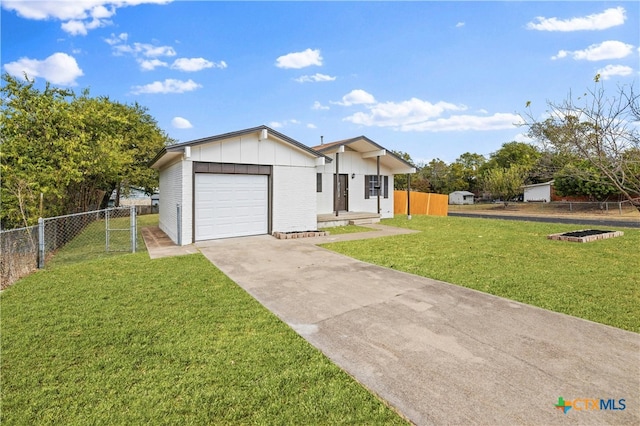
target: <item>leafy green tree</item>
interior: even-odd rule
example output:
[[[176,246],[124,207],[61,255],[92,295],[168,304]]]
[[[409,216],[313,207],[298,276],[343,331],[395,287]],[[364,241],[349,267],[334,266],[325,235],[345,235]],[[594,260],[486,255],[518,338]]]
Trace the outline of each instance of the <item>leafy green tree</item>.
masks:
[[[554,179],[555,175],[568,165],[579,160],[576,156],[570,153],[564,153],[547,151],[543,151],[535,164],[528,174],[527,182],[533,184],[547,182]]]
[[[477,193],[481,190],[481,180],[480,171],[487,160],[483,155],[475,153],[466,152],[457,158],[454,164],[459,165],[460,169],[461,179],[466,183],[463,187],[458,185],[454,190],[466,190]]]
[[[407,175],[402,174],[394,176],[394,190],[407,190]],[[415,164],[409,154],[405,152],[392,150],[393,154],[412,164]],[[413,185],[413,175],[412,177],[412,187]]]
[[[442,160],[437,158],[432,160],[421,168],[420,173],[420,177],[428,182],[430,187],[430,192],[439,193],[445,193],[448,184],[449,166]]]
[[[525,166],[513,165],[508,168],[493,168],[488,170],[484,178],[484,182],[485,190],[491,193],[493,196],[502,200],[506,209],[511,200],[522,193],[522,187],[526,178],[527,170]]]
[[[115,187],[132,185],[139,186],[150,192],[157,186],[157,174],[146,165],[164,145],[172,142],[158,127],[154,119],[140,105],[126,105],[111,101],[105,97],[91,98],[87,90],[78,96],[73,91],[56,88],[47,83],[43,90],[38,90],[33,80],[20,80],[4,73],[3,79],[0,121],[0,148],[1,202],[0,217],[3,227],[36,224],[38,216],[53,216],[96,208],[106,200]]]
[[[486,166],[487,169],[498,168],[509,168],[513,166],[519,166],[522,168],[529,170],[535,165],[540,155],[540,153],[536,147],[527,143],[513,141],[513,142],[504,143],[499,150],[491,154]]]
[[[535,118],[528,103],[529,112],[523,116],[531,137],[535,139],[546,149],[552,152],[567,153],[587,161],[599,171],[636,209],[640,212],[640,180],[638,151],[640,153],[640,96],[632,86],[619,86],[616,93],[607,93],[599,75],[596,75],[594,88],[575,98],[570,92],[563,102],[547,102],[547,118],[541,121]]]
[[[561,171],[556,174],[554,182],[554,187],[557,194],[561,196],[587,196],[599,201],[603,201],[613,195],[619,195],[620,193],[611,183],[608,179],[604,176],[590,163],[584,160],[573,164],[567,164]]]

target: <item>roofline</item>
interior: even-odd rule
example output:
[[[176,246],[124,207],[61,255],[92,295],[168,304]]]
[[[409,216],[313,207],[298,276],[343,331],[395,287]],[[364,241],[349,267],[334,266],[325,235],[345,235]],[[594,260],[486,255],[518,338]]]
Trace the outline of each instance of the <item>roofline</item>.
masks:
[[[553,185],[555,180],[556,179],[552,179],[552,180],[545,182],[534,184],[524,185],[522,186],[523,188],[534,187],[550,185]]]
[[[190,147],[218,141],[244,135],[258,132],[266,129],[269,134],[272,134],[278,138],[316,157],[323,157],[327,162],[332,162],[332,159],[324,154],[281,133],[276,131],[265,125],[246,129],[207,137],[179,143],[163,147],[149,163],[149,167],[151,167],[168,152],[174,152],[179,151],[185,147],[189,146]]]
[[[348,145],[356,142],[360,140],[364,140],[369,143],[378,148],[376,149],[384,150],[390,155],[402,162],[406,165],[412,168],[417,168],[415,165],[405,160],[397,155],[391,151],[385,148],[374,141],[363,135],[357,137],[346,139],[312,147],[315,150],[321,153],[328,151],[332,148],[336,146],[344,145]]]

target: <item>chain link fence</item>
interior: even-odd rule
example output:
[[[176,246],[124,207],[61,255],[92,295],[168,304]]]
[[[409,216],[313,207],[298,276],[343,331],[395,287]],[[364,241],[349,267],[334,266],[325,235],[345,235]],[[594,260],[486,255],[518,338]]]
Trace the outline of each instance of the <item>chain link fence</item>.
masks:
[[[136,208],[132,206],[115,208],[49,218],[39,219],[39,225],[31,227],[0,231],[0,289],[4,288],[38,268],[43,268],[51,262],[66,263],[75,262],[122,252],[135,252],[137,243],[137,229]]]

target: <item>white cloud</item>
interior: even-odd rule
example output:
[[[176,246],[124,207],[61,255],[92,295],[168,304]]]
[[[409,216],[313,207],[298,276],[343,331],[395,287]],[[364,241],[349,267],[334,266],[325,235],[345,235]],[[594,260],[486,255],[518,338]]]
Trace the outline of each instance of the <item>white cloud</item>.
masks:
[[[543,31],[560,31],[564,32],[586,30],[602,30],[624,24],[626,17],[626,10],[622,7],[608,9],[601,13],[589,15],[584,17],[577,17],[564,20],[553,17],[552,18],[536,17],[535,22],[531,22],[526,25],[528,29]]]
[[[421,123],[441,115],[446,111],[461,111],[466,109],[466,107],[444,102],[439,102],[435,104],[415,98],[398,103],[392,102],[376,103],[368,107],[368,112],[358,112],[344,119],[357,124],[369,126],[388,127],[401,127]]]
[[[89,30],[94,29],[112,24],[112,22],[108,20],[102,19],[94,19],[88,22],[75,20],[68,21],[62,24],[61,27],[64,31],[74,36],[79,35],[87,35]]]
[[[571,51],[562,50],[558,52],[558,54],[552,57],[553,60],[564,58],[570,55],[576,60],[582,60],[595,61],[611,59],[621,59],[633,53],[633,45],[624,43],[620,41],[615,41],[609,40],[598,44],[594,44],[583,50]]]
[[[337,77],[333,77],[328,75],[317,73],[313,75],[304,75],[300,77],[295,79],[296,82],[304,83],[307,82],[316,82],[335,81]]]
[[[126,33],[122,33],[118,35],[116,35],[112,33],[110,38],[106,38],[105,41],[106,42],[110,45],[115,45],[123,43],[127,41],[128,39],[128,34]]]
[[[21,77],[26,73],[29,78],[41,77],[51,83],[55,84],[72,86],[76,85],[76,79],[84,74],[78,65],[74,57],[64,53],[55,53],[43,60],[24,58],[18,60],[4,65],[5,72],[17,77]]]
[[[202,87],[201,85],[190,79],[187,81],[172,79],[167,79],[163,81],[158,81],[142,86],[135,86],[131,89],[133,94],[153,94],[182,93],[195,90]]]
[[[113,49],[116,54],[124,54],[141,55],[145,57],[152,57],[150,58],[165,56],[176,56],[176,51],[170,46],[157,46],[150,44],[137,42],[132,45],[121,44],[115,45],[114,44]]]
[[[278,57],[276,61],[276,66],[280,68],[290,69],[288,68],[297,69],[304,68],[312,65],[321,66],[323,58],[320,55],[320,50],[318,49],[313,50],[309,48],[304,51],[291,53]]]
[[[398,129],[402,131],[429,131],[433,132],[448,131],[487,131],[494,130],[513,129],[522,123],[522,119],[519,115],[508,113],[496,113],[490,116],[454,115],[450,117],[424,121],[419,123],[409,123],[399,126]]]
[[[317,129],[317,126],[312,123],[308,123],[306,126],[307,128],[312,129]]]
[[[314,110],[328,110],[331,108],[328,106],[323,106],[319,101],[315,101],[312,107],[310,107]]]
[[[601,78],[605,80],[609,79],[613,76],[627,76],[633,74],[633,70],[630,66],[616,65],[607,65],[607,66],[598,70],[597,73],[600,74]]]
[[[165,62],[161,61],[158,59],[152,59],[150,60],[140,60],[138,61],[142,70],[146,71],[150,71],[153,70],[158,67],[166,67],[169,65]]]
[[[176,52],[174,48],[170,46],[159,46],[151,44],[138,42],[131,44],[127,44],[128,36],[125,32],[119,35],[111,34],[111,37],[105,39],[106,43],[112,46],[113,53],[117,56],[126,54],[135,57],[140,65],[142,70],[148,71],[160,67],[169,67],[168,63],[161,61],[156,58],[163,57],[169,57],[176,56]],[[213,62],[201,57],[197,58],[176,58],[169,68],[187,72],[195,72],[210,68],[218,68],[223,69],[228,67],[226,61]],[[154,58],[152,59],[140,59],[140,57],[145,58]]]
[[[146,3],[165,4],[173,0],[94,0],[72,1],[38,1],[4,0],[1,6],[7,10],[15,11],[21,17],[34,20],[58,20],[63,22],[61,28],[66,32],[72,35],[86,35],[89,30],[110,25],[109,18],[115,15],[118,8],[137,5]]]
[[[374,102],[363,104],[365,111],[360,111],[344,118],[343,120],[360,125],[374,127],[386,127],[401,131],[424,131],[437,132],[441,131],[496,130],[514,128],[514,123],[522,123],[521,117],[515,114],[503,113],[498,113],[488,116],[486,110],[479,110],[481,115],[461,114],[456,116],[456,113],[468,110],[467,106],[441,101],[435,103],[415,98],[400,102]]]
[[[332,103],[345,106],[348,106],[360,104],[371,104],[376,102],[374,96],[361,89],[356,89],[342,97],[342,101],[332,102]]]
[[[465,26],[465,22],[459,22],[456,24],[456,28],[460,28]]]
[[[296,119],[288,119],[290,120],[278,121],[273,121],[269,123],[269,127],[276,128],[281,128],[290,125],[295,125],[300,124],[300,121]]]
[[[171,123],[174,128],[181,129],[188,129],[193,127],[191,123],[186,119],[182,117],[177,116],[172,119]]]
[[[222,61],[218,63],[213,62],[202,58],[180,58],[175,60],[171,66],[172,69],[176,69],[181,71],[190,72],[194,72],[202,70],[208,68],[219,68],[223,69],[227,67],[226,62]]]

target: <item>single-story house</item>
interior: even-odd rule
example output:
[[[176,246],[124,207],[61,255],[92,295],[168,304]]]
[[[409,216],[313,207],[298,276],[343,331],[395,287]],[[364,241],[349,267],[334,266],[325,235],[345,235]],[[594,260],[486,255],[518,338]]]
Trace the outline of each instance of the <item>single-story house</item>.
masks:
[[[119,206],[142,206],[153,205],[153,195],[148,195],[143,189],[136,187],[131,186],[126,192],[123,188],[120,193]],[[118,197],[117,190],[114,190],[111,195],[108,204],[111,207],[115,206],[117,197]]]
[[[554,182],[553,180],[543,183],[533,184],[524,186],[523,202],[550,202],[552,198],[552,186]]]
[[[414,167],[367,138],[361,137],[319,146],[314,149],[266,126],[247,129],[168,146],[162,149],[151,162],[151,166],[160,172],[160,193],[159,226],[175,243],[183,245],[206,240],[242,236],[315,230],[318,226],[318,214],[346,211],[376,212],[383,217],[391,217],[393,213],[393,173],[415,173]]]
[[[467,191],[455,191],[449,194],[449,205],[465,205],[474,204],[474,199],[475,195],[471,192]]]
[[[313,149],[329,157],[332,162],[317,166],[317,214],[325,214],[337,211],[366,212],[377,213],[382,218],[392,218],[394,214],[394,175],[415,173],[416,169],[413,165],[384,148],[365,136],[358,137],[314,146]]]

